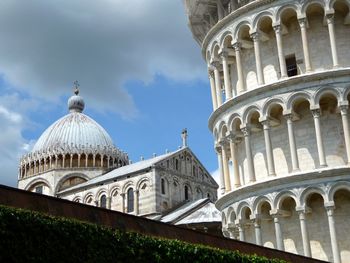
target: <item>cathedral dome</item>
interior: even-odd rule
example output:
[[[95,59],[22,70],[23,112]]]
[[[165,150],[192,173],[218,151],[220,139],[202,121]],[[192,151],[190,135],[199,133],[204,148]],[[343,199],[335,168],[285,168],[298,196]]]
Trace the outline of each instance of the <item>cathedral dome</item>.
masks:
[[[115,147],[111,138],[107,132],[96,122],[85,114],[73,111],[58,120],[45,130],[36,143],[33,148],[33,152],[46,151],[44,150],[66,147],[83,147],[95,149],[100,148],[113,148]]]
[[[99,149],[111,149],[115,148],[112,140],[108,133],[95,121],[93,119],[82,113],[85,105],[83,98],[79,94],[78,88],[76,86],[74,93],[76,94],[69,98],[68,103],[69,114],[59,119],[44,131],[34,146],[32,152],[41,152],[49,150],[54,150],[58,148],[65,148],[69,149],[76,148],[85,148],[86,150],[95,151]]]
[[[83,98],[79,94],[78,85],[76,81],[75,94],[68,99],[68,105],[69,113],[58,120],[45,130],[34,146],[31,152],[23,156],[20,163],[21,169],[21,178],[34,175],[45,172],[52,169],[80,169],[91,168],[106,170],[125,165],[129,162],[127,154],[116,148],[111,138],[104,128],[91,118],[82,113],[85,105]]]

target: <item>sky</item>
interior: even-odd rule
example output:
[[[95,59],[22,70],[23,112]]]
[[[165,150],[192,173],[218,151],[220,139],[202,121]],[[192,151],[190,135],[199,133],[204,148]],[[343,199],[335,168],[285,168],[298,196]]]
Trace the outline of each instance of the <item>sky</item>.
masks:
[[[153,154],[162,155],[166,150],[175,151],[181,144],[181,132],[184,127],[188,129],[188,144],[207,169],[217,177],[217,161],[213,147],[213,138],[208,128],[208,119],[212,110],[208,78],[205,62],[202,58],[199,45],[195,42],[188,27],[183,2],[179,0],[51,0],[0,0],[0,7],[0,156],[0,184],[16,186],[19,160],[21,155],[31,150],[36,141],[47,127],[59,118],[68,113],[67,100],[72,94],[74,81],[78,80],[80,84],[80,95],[86,100],[84,113],[93,118],[107,130],[117,147],[127,152],[134,163],[142,157],[151,158]]]

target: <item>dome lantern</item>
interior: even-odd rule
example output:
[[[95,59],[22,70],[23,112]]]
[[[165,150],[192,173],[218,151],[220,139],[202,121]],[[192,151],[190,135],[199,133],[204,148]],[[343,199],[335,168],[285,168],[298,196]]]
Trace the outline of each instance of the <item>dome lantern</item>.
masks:
[[[74,84],[74,95],[69,98],[68,102],[68,106],[69,112],[80,112],[80,113],[84,110],[85,104],[85,103],[82,97],[80,96],[79,95],[79,85],[78,81],[75,81]]]

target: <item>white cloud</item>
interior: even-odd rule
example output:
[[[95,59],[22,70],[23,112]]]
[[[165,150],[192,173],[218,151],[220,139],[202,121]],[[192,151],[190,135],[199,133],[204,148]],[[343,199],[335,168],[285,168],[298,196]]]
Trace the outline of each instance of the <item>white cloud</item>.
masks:
[[[200,51],[193,39],[186,25],[187,21],[182,1],[147,0],[65,0],[57,1],[35,0],[28,1],[16,0],[1,0],[0,5],[0,71],[8,82],[32,95],[51,100],[56,100],[63,94],[71,93],[70,87],[75,79],[80,80],[82,94],[89,102],[89,106],[102,111],[115,111],[126,117],[134,117],[138,112],[133,100],[123,86],[127,80],[136,79],[146,82],[151,82],[155,74],[162,74],[180,82],[204,77],[204,63],[200,57]]]
[[[25,120],[23,114],[30,109],[35,109],[37,104],[32,101],[19,98],[18,95],[5,95],[0,98],[0,129],[1,133],[0,140],[0,168],[1,166],[0,184],[3,184],[12,186],[16,186],[17,182],[18,171],[17,169],[20,158],[31,146],[34,143],[26,140],[22,135],[21,131],[27,126],[33,124],[30,122]]]

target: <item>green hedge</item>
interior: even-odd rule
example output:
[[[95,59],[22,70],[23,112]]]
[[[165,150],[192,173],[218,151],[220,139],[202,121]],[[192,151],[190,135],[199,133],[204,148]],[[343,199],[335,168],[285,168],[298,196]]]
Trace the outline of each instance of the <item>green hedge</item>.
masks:
[[[133,233],[127,233],[118,231],[92,224],[84,223],[74,220],[54,217],[30,211],[0,206],[0,262],[168,262],[182,263],[187,262],[260,262],[285,262],[280,260],[270,260],[261,257],[242,255],[236,251],[229,251],[216,249],[200,245],[195,245],[180,241],[155,238]]]

